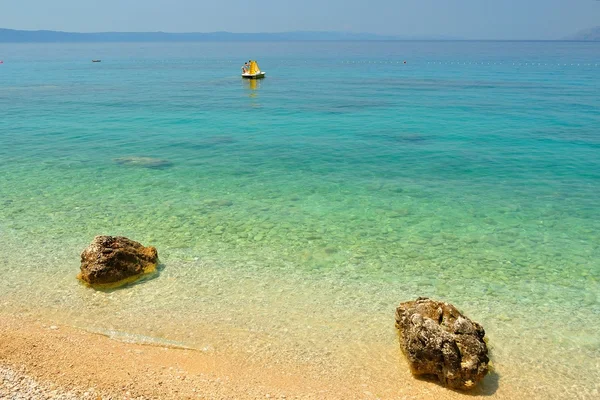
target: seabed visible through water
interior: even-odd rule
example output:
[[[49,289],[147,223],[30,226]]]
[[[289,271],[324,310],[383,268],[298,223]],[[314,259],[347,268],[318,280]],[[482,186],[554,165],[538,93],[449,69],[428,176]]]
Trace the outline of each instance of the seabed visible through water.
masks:
[[[187,48],[146,45],[162,57],[160,62],[144,49],[125,45],[104,49],[108,54],[99,65],[79,65],[75,61],[86,48],[78,45],[56,45],[56,58],[48,62],[35,46],[7,47],[4,53],[21,53],[17,64],[4,64],[0,106],[5,112],[0,124],[0,302],[5,310],[39,316],[122,337],[147,338],[213,352],[247,352],[254,362],[272,363],[276,360],[312,365],[325,371],[364,370],[375,376],[398,370],[400,355],[393,321],[396,304],[422,295],[451,302],[487,329],[498,386],[511,385],[536,398],[594,398],[598,393],[600,346],[600,253],[599,158],[597,86],[600,72],[592,66],[516,69],[510,63],[488,67],[429,64],[433,57],[478,56],[471,62],[493,62],[497,57],[546,59],[550,54],[544,44],[495,45],[475,54],[476,43],[454,44],[440,53],[439,44],[378,44],[351,44],[310,62],[311,81],[288,78],[308,50],[301,43],[292,48],[258,46],[257,57],[270,76],[254,88],[231,76],[225,66],[239,45],[194,44],[212,59],[192,58]],[[157,276],[116,291],[94,291],[76,282],[80,253],[97,234],[123,235],[158,249],[162,265]],[[341,59],[383,58],[411,53],[407,66],[341,63]],[[593,63],[584,44],[561,44],[553,55]],[[197,72],[208,64],[220,66],[213,78],[199,82]],[[338,69],[364,79],[339,79]]]

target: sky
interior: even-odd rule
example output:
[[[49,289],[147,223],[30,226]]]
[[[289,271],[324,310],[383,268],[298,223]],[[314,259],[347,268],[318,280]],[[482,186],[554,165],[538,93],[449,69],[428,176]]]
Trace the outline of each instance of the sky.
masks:
[[[212,32],[219,31],[240,32],[333,31],[365,32],[389,35],[443,37],[470,39],[528,39],[533,40],[560,39],[584,29],[600,25],[600,0],[298,0],[294,1],[282,0],[24,0],[0,0],[0,28],[35,30],[43,29],[79,32],[103,32],[110,31],[133,32],[157,31],[172,32]]]

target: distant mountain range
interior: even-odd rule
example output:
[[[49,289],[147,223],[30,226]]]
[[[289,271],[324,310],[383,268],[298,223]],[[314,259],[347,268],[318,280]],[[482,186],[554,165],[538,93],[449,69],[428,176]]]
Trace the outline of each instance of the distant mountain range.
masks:
[[[108,32],[84,33],[43,30],[34,31],[6,29],[0,28],[0,43],[42,43],[63,42],[80,43],[107,42],[164,42],[237,41],[257,42],[278,41],[381,41],[404,40],[464,40],[463,38],[444,36],[415,36],[383,35],[368,33],[334,32],[320,31],[305,31],[270,33],[244,33],[216,32],[202,33],[198,32],[188,33],[146,32]],[[563,40],[586,41],[600,41],[600,25],[563,38]]]
[[[567,40],[588,41],[600,41],[600,26],[596,27],[581,31],[576,34],[570,36],[566,38]]]
[[[18,43],[35,42],[154,42],[182,42],[205,41],[323,41],[364,40],[368,41],[377,40],[452,40],[457,38],[434,36],[410,37],[404,36],[390,36],[366,33],[330,32],[292,32],[270,33],[233,33],[227,32],[193,33],[140,32],[117,32],[81,33],[41,30],[37,31],[32,31],[5,29],[0,29],[0,42],[14,42]]]

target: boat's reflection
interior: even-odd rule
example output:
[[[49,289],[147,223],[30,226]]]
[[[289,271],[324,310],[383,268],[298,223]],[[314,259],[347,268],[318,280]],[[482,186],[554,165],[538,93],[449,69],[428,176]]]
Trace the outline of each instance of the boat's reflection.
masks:
[[[257,92],[256,92],[260,87],[260,80],[254,79],[242,79],[244,83],[244,85],[250,92],[249,97],[257,97]]]

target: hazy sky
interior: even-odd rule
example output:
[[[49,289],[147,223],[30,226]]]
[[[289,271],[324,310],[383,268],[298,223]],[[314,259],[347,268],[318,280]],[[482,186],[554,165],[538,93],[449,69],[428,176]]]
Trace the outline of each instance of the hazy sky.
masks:
[[[303,30],[367,32],[398,35],[441,35],[473,39],[556,39],[600,24],[600,0],[330,0],[215,0],[211,1],[199,0],[0,0],[0,27],[32,30],[43,29],[86,32],[99,31],[144,31],[199,32],[225,31],[236,32],[273,32]]]

